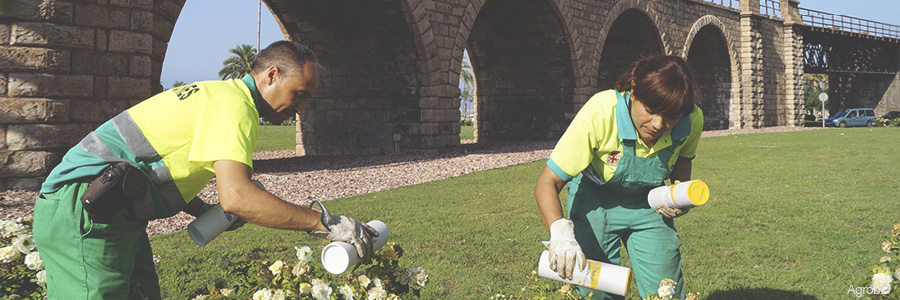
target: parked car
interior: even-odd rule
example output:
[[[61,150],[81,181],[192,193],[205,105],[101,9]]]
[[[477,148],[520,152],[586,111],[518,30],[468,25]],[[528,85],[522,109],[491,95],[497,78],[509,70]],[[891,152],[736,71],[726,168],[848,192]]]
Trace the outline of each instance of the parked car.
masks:
[[[887,120],[893,120],[899,118],[900,118],[900,111],[891,111],[886,114],[885,114],[880,118]]]
[[[872,126],[875,119],[875,113],[873,108],[855,108],[853,109],[844,109],[839,111],[825,121],[826,126],[846,127],[849,126]]]

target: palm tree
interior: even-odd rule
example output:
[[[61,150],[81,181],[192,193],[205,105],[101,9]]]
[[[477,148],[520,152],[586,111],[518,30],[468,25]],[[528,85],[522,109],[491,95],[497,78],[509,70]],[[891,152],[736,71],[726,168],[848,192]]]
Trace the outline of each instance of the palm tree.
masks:
[[[244,44],[228,50],[235,55],[226,59],[223,63],[224,67],[220,70],[218,74],[221,79],[238,79],[249,73],[251,64],[255,58],[257,50],[251,45]]]
[[[463,88],[460,97],[464,105],[465,105],[463,113],[467,114],[469,109],[469,105],[474,99],[474,78],[471,66],[469,62],[467,53],[464,53],[464,57],[461,64],[460,79],[463,84]]]

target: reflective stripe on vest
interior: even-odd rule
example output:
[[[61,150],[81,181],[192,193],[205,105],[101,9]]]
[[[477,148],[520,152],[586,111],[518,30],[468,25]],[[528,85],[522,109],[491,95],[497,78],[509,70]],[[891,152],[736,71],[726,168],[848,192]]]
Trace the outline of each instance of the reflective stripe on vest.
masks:
[[[157,153],[128,113],[125,111],[114,117],[111,121],[118,133],[129,149],[135,156],[135,162],[115,156],[107,144],[101,140],[96,133],[92,132],[79,143],[85,152],[96,156],[109,163],[127,161],[144,165],[143,161],[159,157]],[[178,189],[166,165],[160,161],[156,167],[146,172],[158,192],[163,204],[170,215],[174,215],[185,207],[186,203]],[[169,216],[155,216],[153,197],[148,196],[134,202],[134,211],[136,218],[148,220]]]

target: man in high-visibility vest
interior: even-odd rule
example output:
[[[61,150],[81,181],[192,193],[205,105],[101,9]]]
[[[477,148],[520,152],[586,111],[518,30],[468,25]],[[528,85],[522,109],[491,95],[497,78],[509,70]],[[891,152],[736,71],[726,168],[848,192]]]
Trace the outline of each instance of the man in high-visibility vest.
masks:
[[[256,141],[260,116],[277,123],[304,110],[307,101],[315,96],[319,81],[319,67],[315,53],[307,47],[295,42],[279,41],[263,49],[252,63],[250,74],[239,80],[197,82],[162,92],[128,109],[102,125],[69,150],[44,183],[35,204],[34,239],[46,267],[49,299],[91,299],[160,298],[160,290],[146,229],[147,221],[172,216],[181,211],[197,216],[211,207],[196,197],[212,178],[216,178],[219,202],[224,210],[254,224],[273,228],[313,232],[317,236],[354,245],[365,262],[372,256],[372,238],[378,234],[372,228],[351,218],[316,211],[286,202],[251,182],[252,156]]]

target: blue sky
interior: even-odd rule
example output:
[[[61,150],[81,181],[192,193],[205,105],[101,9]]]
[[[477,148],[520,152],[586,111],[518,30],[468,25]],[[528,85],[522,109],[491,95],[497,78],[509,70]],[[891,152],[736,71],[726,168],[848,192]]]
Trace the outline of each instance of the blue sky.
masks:
[[[222,68],[222,62],[232,54],[227,51],[239,44],[250,44],[256,47],[257,24],[257,0],[252,0],[187,0],[179,17],[169,44],[163,66],[161,82],[165,88],[171,87],[172,83],[176,81],[190,82],[205,80],[217,80],[218,71]],[[810,9],[851,16],[900,26],[900,0],[801,0],[800,7]],[[262,9],[260,44],[263,48],[270,43],[285,38],[272,15],[263,2]]]

